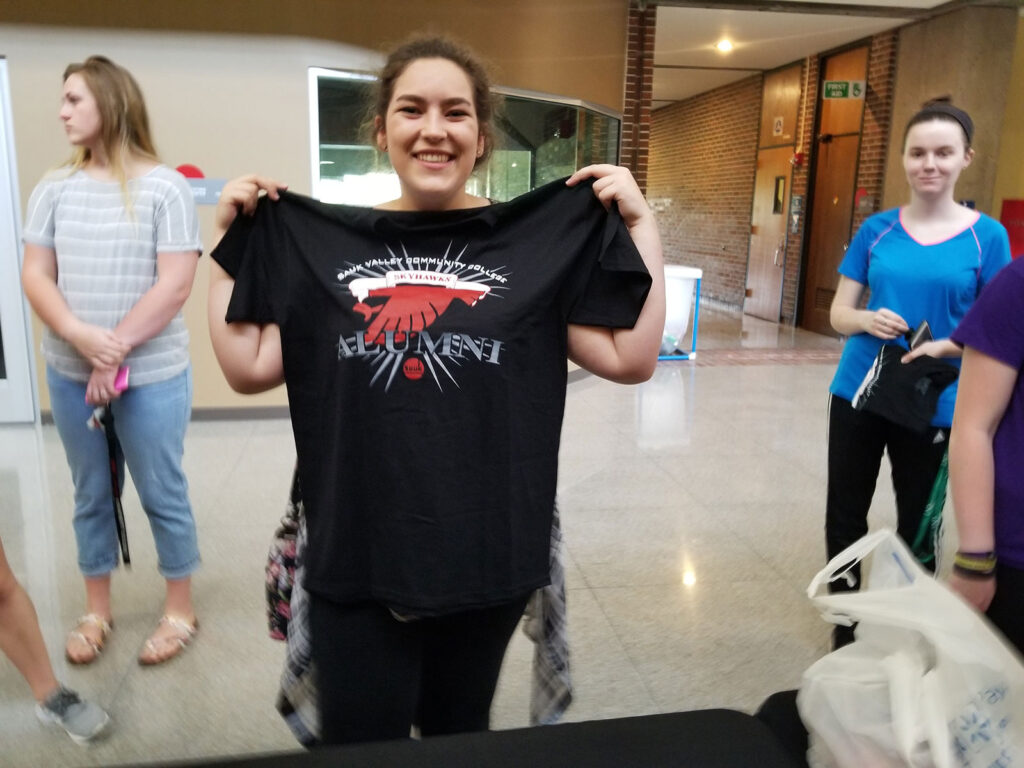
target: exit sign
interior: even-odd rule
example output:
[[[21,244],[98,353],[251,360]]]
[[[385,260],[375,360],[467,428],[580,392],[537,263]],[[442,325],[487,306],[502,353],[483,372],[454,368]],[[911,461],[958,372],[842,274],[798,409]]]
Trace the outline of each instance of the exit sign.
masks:
[[[823,82],[823,99],[860,99],[864,98],[866,87],[866,81],[828,80]]]

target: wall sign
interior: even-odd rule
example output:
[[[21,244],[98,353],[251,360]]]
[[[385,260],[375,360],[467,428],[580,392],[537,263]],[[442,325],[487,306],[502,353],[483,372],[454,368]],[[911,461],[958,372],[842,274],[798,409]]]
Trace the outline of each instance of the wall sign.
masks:
[[[221,191],[227,180],[223,179],[211,179],[205,178],[203,173],[197,166],[190,164],[181,164],[175,169],[185,177],[193,194],[195,203],[199,205],[215,205],[218,201]]]
[[[866,81],[860,80],[846,81],[848,80],[827,80],[823,82],[822,93],[822,99],[863,99],[866,91]]]

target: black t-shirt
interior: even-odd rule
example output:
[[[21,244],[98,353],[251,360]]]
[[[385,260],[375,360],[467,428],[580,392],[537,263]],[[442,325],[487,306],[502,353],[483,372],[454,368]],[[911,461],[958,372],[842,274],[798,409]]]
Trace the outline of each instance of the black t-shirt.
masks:
[[[651,284],[650,277],[618,214],[606,212],[587,183],[570,189],[560,180],[504,204],[447,212],[399,212],[330,205],[285,192],[279,202],[261,201],[253,218],[239,216],[212,255],[236,281],[226,320],[278,324],[281,330],[284,370],[307,516],[306,589],[339,603],[375,598],[397,611],[430,616],[503,602],[548,583],[550,530],[566,384],[567,323],[632,328]]]

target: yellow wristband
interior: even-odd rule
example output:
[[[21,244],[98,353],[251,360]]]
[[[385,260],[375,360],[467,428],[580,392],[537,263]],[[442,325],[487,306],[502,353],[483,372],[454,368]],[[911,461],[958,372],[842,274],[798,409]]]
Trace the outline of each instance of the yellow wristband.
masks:
[[[994,572],[997,562],[997,558],[994,552],[974,553],[968,553],[957,551],[954,556],[954,565],[958,570],[976,573],[980,575],[986,575]]]

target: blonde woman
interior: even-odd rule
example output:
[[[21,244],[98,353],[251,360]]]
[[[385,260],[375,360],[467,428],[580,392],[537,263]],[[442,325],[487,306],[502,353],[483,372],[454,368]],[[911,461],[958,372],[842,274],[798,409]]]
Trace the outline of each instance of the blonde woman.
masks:
[[[115,421],[120,480],[126,463],[151,525],[166,592],[161,620],[139,655],[140,664],[158,664],[176,655],[191,640],[197,626],[191,595],[191,575],[199,563],[196,530],[181,462],[184,434],[190,415],[192,387],[187,331],[180,311],[190,292],[201,248],[194,200],[182,176],[160,163],[153,145],[141,90],[129,72],[105,57],[95,56],[65,69],[60,117],[73,152],[67,165],[45,176],[30,196],[24,232],[25,249],[22,282],[27,297],[46,327],[43,346],[53,417],[64,446],[75,489],[74,522],[79,564],[85,583],[86,611],[68,637],[65,654],[71,663],[89,664],[100,654],[112,626],[111,575],[119,561],[107,448],[103,431],[86,427],[94,407],[108,404]],[[131,385],[123,392],[114,384],[119,370],[128,367]]]

